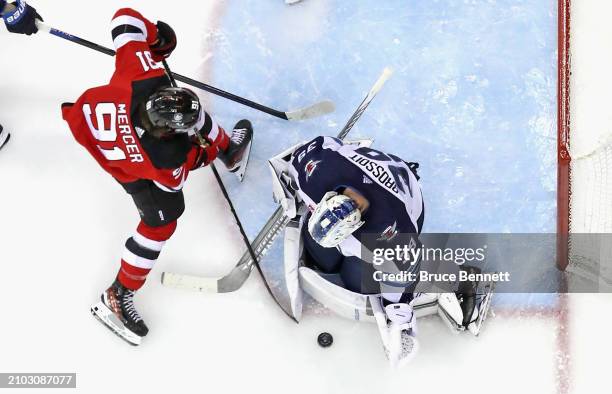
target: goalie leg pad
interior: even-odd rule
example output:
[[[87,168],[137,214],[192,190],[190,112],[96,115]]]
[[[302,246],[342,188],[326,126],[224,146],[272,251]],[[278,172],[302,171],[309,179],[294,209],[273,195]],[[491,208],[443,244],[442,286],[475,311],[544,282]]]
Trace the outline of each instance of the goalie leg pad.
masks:
[[[416,337],[416,331],[412,328],[415,328],[416,322],[411,306],[406,305],[405,312],[410,308],[410,321],[406,323],[402,324],[389,320],[387,314],[382,306],[382,298],[378,295],[371,295],[369,298],[380,335],[384,351],[392,367],[402,367],[407,364],[414,358],[418,351],[419,347],[419,343]],[[408,314],[401,313],[404,317]]]
[[[299,216],[289,221],[285,229],[284,238],[284,257],[283,259],[285,280],[290,301],[292,313],[296,320],[300,320],[302,314],[303,300],[303,293],[299,281],[299,264],[303,251],[303,244],[301,234],[301,227],[303,222]]]

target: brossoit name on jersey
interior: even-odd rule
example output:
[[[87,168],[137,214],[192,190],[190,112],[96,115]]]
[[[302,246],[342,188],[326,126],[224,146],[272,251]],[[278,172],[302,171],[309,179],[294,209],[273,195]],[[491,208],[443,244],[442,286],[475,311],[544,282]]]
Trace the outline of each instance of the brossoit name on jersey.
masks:
[[[382,165],[378,164],[367,158],[356,153],[349,157],[349,159],[366,171],[374,177],[383,185],[394,192],[394,193],[398,193],[398,189],[396,183],[392,177],[388,172]]]

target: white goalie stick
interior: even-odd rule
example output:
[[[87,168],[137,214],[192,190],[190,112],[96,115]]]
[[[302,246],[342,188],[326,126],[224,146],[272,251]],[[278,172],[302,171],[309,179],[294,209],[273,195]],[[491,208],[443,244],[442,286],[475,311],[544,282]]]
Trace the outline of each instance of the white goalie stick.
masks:
[[[162,273],[162,284],[169,287],[205,292],[218,293],[224,293],[236,291],[245,283],[253,268],[267,251],[290,220],[284,213],[282,207],[278,207],[259,233],[251,245],[258,261],[253,261],[248,250],[246,251],[233,269],[227,274],[220,278],[213,278],[166,272]],[[392,68],[386,67],[364,99],[339,133],[337,138],[343,139],[353,127],[373,99],[393,73]]]

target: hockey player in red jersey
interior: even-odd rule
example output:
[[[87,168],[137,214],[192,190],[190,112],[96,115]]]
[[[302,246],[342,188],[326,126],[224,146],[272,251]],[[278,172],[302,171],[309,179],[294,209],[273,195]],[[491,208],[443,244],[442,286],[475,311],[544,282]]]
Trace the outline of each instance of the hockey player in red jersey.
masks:
[[[101,301],[92,307],[92,313],[112,330],[130,343],[137,346],[149,330],[134,307],[133,295],[144,283],[164,245],[176,229],[177,221],[185,209],[182,188],[190,171],[205,166],[218,157],[232,173],[238,171],[240,180],[247,163],[252,139],[252,127],[248,120],[239,121],[231,134],[226,133],[201,106],[196,94],[185,88],[172,87],[161,60],[169,56],[176,46],[176,37],[171,27],[160,21],[154,24],[132,9],[120,9],[114,16],[111,23],[112,36],[116,52],[115,72],[108,85],[88,89],[75,103],[62,105],[63,118],[67,121],[76,140],[85,147],[103,169],[116,179],[132,197],[142,219],[133,236],[126,241],[120,268],[115,281],[101,296]]]

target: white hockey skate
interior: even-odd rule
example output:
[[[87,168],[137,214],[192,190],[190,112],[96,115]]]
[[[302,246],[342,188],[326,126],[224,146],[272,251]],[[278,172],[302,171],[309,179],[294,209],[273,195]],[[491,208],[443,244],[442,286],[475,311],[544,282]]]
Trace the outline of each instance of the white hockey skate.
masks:
[[[402,367],[407,364],[413,359],[417,352],[420,344],[416,338],[416,319],[411,305],[404,303],[389,304],[383,309],[381,296],[377,295],[369,296],[372,309],[380,333],[384,351],[392,367]]]

